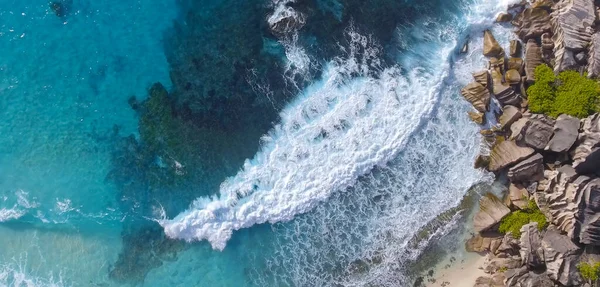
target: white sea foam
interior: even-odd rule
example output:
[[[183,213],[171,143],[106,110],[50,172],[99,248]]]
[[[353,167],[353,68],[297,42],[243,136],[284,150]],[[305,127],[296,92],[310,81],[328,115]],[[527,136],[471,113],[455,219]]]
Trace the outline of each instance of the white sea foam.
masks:
[[[0,222],[5,222],[18,219],[22,217],[28,213],[28,210],[37,208],[40,204],[29,198],[29,194],[23,190],[18,190],[14,193],[14,197],[3,196],[2,202],[0,202]]]
[[[267,21],[272,29],[277,25],[283,25],[285,26],[279,34],[279,41],[285,49],[286,59],[286,65],[284,74],[290,79],[290,83],[294,83],[294,77],[299,76],[308,80],[307,76],[312,64],[312,61],[302,46],[298,45],[298,31],[306,22],[306,16],[290,6],[291,4],[296,2],[296,0],[272,0],[271,5],[273,12],[268,16]]]
[[[25,271],[19,269],[9,265],[0,265],[0,286],[7,287],[11,287],[15,286],[22,287],[62,287],[66,286],[60,280],[56,280],[52,277],[47,279],[28,275]]]
[[[4,263],[0,264],[0,287],[63,287],[67,286],[63,281],[60,275],[56,277],[52,274],[50,274],[45,278],[43,277],[33,276],[28,269],[25,262],[27,262],[27,256],[23,256],[17,260],[18,259],[13,259],[14,262],[10,263]]]
[[[464,140],[455,136],[472,137],[476,132],[464,118],[464,104],[462,109],[446,111],[444,106],[435,119],[429,118],[440,97],[448,97],[457,92],[455,83],[446,83],[450,71],[447,57],[457,43],[444,43],[438,47],[418,51],[427,63],[403,62],[409,72],[402,76],[397,68],[379,69],[377,63],[378,51],[366,37],[350,32],[354,49],[368,51],[359,58],[353,49],[344,57],[330,63],[321,81],[311,86],[281,113],[281,122],[264,138],[261,150],[252,160],[248,160],[238,174],[222,183],[219,196],[197,199],[189,209],[171,220],[159,220],[168,236],[188,240],[208,240],[215,249],[223,249],[235,230],[266,222],[273,223],[288,221],[299,215],[310,211],[333,196],[340,196],[337,192],[351,187],[357,190],[364,185],[357,193],[365,193],[374,187],[357,182],[358,177],[367,175],[376,166],[383,167],[399,155],[421,123],[428,120],[440,121],[442,126],[431,124],[431,131],[425,130],[413,145],[429,148],[428,152],[410,150],[415,154],[419,154],[432,170],[420,169],[417,159],[414,165],[392,168],[384,183],[397,182],[383,187],[386,196],[392,196],[391,202],[399,203],[394,211],[382,217],[366,219],[373,220],[372,228],[388,225],[398,227],[394,222],[404,217],[410,217],[406,226],[415,227],[408,230],[403,229],[399,242],[406,242],[418,228],[444,210],[456,204],[468,186],[482,176],[476,171],[468,168],[478,148],[476,140]],[[494,14],[512,1],[490,3],[482,0],[470,10],[467,20],[480,26],[491,26]],[[416,187],[419,193],[432,192],[431,196],[443,196],[444,189],[452,196],[451,200],[431,203],[426,206],[432,209],[423,217],[415,216],[432,197],[415,197],[423,200],[408,207],[404,197],[414,192]],[[385,241],[372,239],[372,247],[385,248]],[[396,196],[391,188],[407,191]],[[411,186],[404,186],[404,180],[414,180]],[[439,182],[422,183],[428,180],[445,180],[443,184]],[[429,31],[435,34],[443,34],[449,31]],[[437,157],[425,157],[433,152]],[[383,229],[372,230],[379,234]],[[460,133],[454,134],[456,128]]]

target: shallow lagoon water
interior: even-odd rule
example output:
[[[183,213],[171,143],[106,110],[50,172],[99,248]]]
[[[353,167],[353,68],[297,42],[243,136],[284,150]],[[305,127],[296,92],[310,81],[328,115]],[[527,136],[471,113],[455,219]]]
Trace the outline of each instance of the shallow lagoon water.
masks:
[[[469,167],[479,148],[477,129],[464,115],[469,107],[459,98],[458,88],[470,80],[470,71],[483,63],[478,35],[485,27],[493,27],[499,38],[509,37],[505,29],[492,23],[493,15],[508,3],[456,1],[438,11],[422,12],[396,29],[394,41],[380,46],[377,39],[360,34],[365,30],[342,27],[350,40],[346,50],[341,49],[332,59],[314,59],[315,55],[330,55],[315,48],[311,37],[280,36],[283,45],[275,51],[285,50],[286,74],[301,74],[312,83],[302,84],[289,79],[288,87],[302,87],[282,111],[279,128],[262,141],[261,152],[222,186],[222,190],[260,178],[264,184],[239,201],[257,210],[270,210],[270,215],[263,219],[235,216],[240,228],[225,229],[232,238],[186,243],[182,250],[159,258],[160,265],[148,270],[143,279],[132,284],[143,286],[315,286],[346,285],[408,286],[412,274],[402,273],[408,263],[418,258],[419,250],[408,250],[409,242],[419,228],[445,210],[456,205],[469,187],[485,177]],[[152,221],[120,208],[121,199],[119,190],[107,177],[112,167],[111,156],[120,137],[138,133],[138,118],[127,102],[133,94],[141,101],[152,83],[159,82],[171,88],[164,38],[192,1],[79,1],[65,2],[68,14],[58,18],[45,1],[3,1],[0,5],[0,96],[0,246],[0,286],[120,286],[109,274],[122,251],[123,226],[133,221]],[[297,178],[282,158],[272,146],[308,151],[318,157],[331,172],[310,173],[316,167],[309,160],[296,164]],[[358,145],[363,155],[343,157],[350,150],[340,145],[353,140],[348,135],[378,135],[367,145]],[[184,202],[179,217],[170,216],[171,223],[185,222],[186,216],[207,206],[208,198],[188,207]],[[316,107],[314,114],[297,122],[307,133],[294,133],[288,126],[300,111]],[[336,0],[316,5],[339,19],[344,14]],[[343,133],[326,125],[335,119],[349,121],[352,133]],[[470,54],[457,55],[457,45],[472,32]],[[307,58],[322,69],[321,73],[309,75],[301,66]],[[331,137],[311,142],[299,137],[319,134],[322,127]],[[205,239],[186,236],[162,221],[168,235],[188,239]],[[186,190],[186,196],[207,194],[200,186],[197,191]],[[272,188],[283,185],[277,179],[289,177],[286,188]],[[384,64],[383,56],[393,59],[396,65]],[[302,186],[317,185],[309,194]],[[406,3],[407,7],[419,11],[419,6]],[[157,201],[155,208],[170,203]],[[398,136],[385,137],[396,130]],[[205,228],[208,235],[217,233]],[[278,208],[287,203],[291,208]],[[378,161],[358,161],[364,158]]]

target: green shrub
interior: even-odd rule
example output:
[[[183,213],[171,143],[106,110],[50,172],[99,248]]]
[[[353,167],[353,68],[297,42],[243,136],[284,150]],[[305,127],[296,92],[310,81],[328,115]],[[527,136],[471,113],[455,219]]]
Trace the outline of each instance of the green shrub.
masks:
[[[600,273],[600,262],[593,263],[583,262],[577,266],[577,267],[580,273],[584,279],[590,282],[594,282],[599,279]]]
[[[552,112],[556,93],[554,85],[556,78],[552,69],[544,64],[536,67],[534,74],[536,83],[528,88],[527,92],[529,103],[529,108],[532,112],[537,113],[548,114]]]
[[[593,80],[581,75],[577,72],[573,71],[565,71],[558,74],[558,79],[561,84],[557,89],[556,96],[554,104],[554,108],[550,116],[556,117],[562,114],[566,114],[581,118],[587,117],[589,115],[595,113],[598,109],[598,104],[600,88],[597,82]]]
[[[523,226],[532,222],[538,222],[538,228],[540,231],[546,228],[548,224],[545,216],[540,210],[533,200],[530,200],[527,208],[513,212],[501,220],[499,231],[502,233],[506,233],[511,232],[514,238],[520,238],[521,234],[520,230]]]
[[[555,77],[551,68],[544,64],[537,67],[534,72],[536,83],[527,89],[530,110],[535,113],[541,113],[546,114],[552,117],[557,117],[561,114],[566,114],[577,117],[582,118],[599,111],[600,95],[600,84],[594,80],[588,79],[585,75],[581,75],[575,71],[564,71]]]

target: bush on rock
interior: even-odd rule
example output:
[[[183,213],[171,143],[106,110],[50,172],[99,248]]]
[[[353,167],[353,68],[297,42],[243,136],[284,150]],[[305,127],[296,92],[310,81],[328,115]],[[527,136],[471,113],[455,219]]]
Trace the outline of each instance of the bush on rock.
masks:
[[[516,238],[520,238],[521,234],[521,227],[532,222],[538,222],[538,228],[540,231],[546,228],[548,224],[545,216],[540,210],[536,204],[532,199],[528,204],[527,208],[513,212],[504,218],[502,220],[499,227],[499,231],[505,234],[509,232]]]
[[[599,279],[600,273],[600,262],[593,263],[583,262],[577,266],[580,273],[585,280],[590,282],[594,282]]]
[[[537,113],[545,114],[555,118],[562,114],[566,114],[580,118],[586,117],[600,110],[599,108],[600,100],[600,84],[594,80],[588,78],[575,71],[563,71],[556,77],[551,68],[544,64],[535,68],[535,84],[528,88],[527,92],[529,101],[529,107],[532,112]]]

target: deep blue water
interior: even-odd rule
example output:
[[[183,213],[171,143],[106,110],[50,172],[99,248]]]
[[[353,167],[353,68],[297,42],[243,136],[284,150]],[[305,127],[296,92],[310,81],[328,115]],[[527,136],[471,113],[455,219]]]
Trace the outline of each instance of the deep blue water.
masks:
[[[411,286],[413,277],[406,269],[421,253],[412,240],[419,228],[457,203],[471,185],[485,178],[470,166],[479,149],[476,126],[465,116],[469,106],[459,99],[459,88],[470,81],[470,72],[482,66],[481,31],[491,27],[503,42],[511,36],[507,29],[492,23],[493,16],[510,2],[493,3],[483,0],[424,1],[356,0],[255,0],[249,1],[177,0],[113,1],[65,0],[59,1],[5,0],[0,3],[0,244],[0,286]],[[293,17],[296,24],[280,31],[270,26],[280,15]],[[457,51],[470,38],[470,53],[461,56]]]

